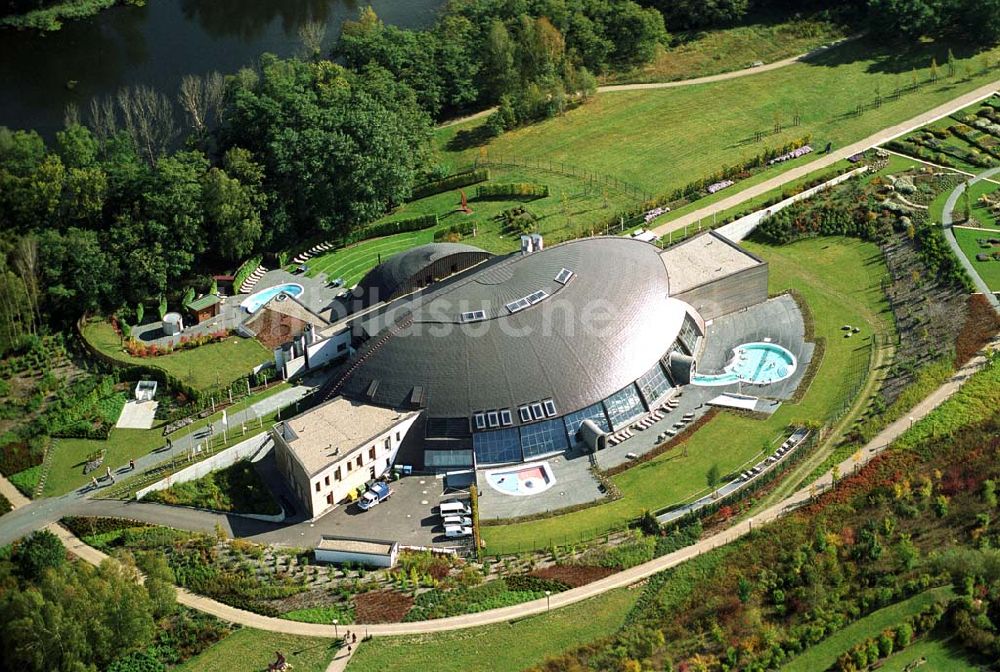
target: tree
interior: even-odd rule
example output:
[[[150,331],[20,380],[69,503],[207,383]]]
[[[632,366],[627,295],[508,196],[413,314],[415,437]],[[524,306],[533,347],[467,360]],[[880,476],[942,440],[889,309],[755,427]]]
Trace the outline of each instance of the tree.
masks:
[[[690,29],[730,24],[738,21],[745,15],[749,5],[748,0],[658,0],[653,4],[661,10],[670,29]]]
[[[160,155],[166,150],[176,137],[177,129],[173,115],[173,105],[165,95],[146,85],[119,88],[116,98],[118,111],[123,121],[123,125],[138,152],[150,166],[155,166]]]
[[[719,467],[717,463],[713,463],[708,470],[706,474],[707,485],[714,490],[715,490],[721,480],[721,476]]]
[[[17,552],[17,561],[18,567],[23,576],[32,581],[41,580],[44,570],[58,568],[66,562],[66,551],[58,537],[44,528],[33,533],[22,543]]]
[[[249,150],[265,168],[265,189],[276,197],[269,204],[269,219],[277,232],[340,234],[371,221],[408,197],[414,178],[425,160],[430,134],[429,117],[416,105],[413,91],[382,68],[371,66],[356,74],[327,61],[313,64],[263,55],[259,78],[249,75],[236,78],[220,131],[220,146],[224,151],[237,146]]]
[[[224,260],[234,262],[246,257],[252,252],[262,233],[262,226],[259,208],[260,199],[259,194],[252,185],[244,185],[238,180],[228,176],[222,169],[212,168],[204,177],[203,196],[204,208],[207,228],[213,241],[213,249]]]

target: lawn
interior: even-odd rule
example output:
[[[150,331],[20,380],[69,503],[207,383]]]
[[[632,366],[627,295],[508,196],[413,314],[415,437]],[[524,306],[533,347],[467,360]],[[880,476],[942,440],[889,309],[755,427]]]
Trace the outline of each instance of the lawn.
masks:
[[[980,253],[986,253],[991,255],[1000,251],[1000,246],[995,245],[984,248],[977,243],[977,239],[990,238],[1000,238],[1000,234],[996,230],[953,228],[952,230],[961,249],[983,280],[992,291],[1000,291],[1000,261],[993,259],[986,261],[976,261],[976,255]]]
[[[843,30],[827,21],[811,18],[789,20],[785,17],[752,16],[742,25],[726,28],[672,34],[675,44],[658,54],[652,62],[638,70],[615,75],[615,82],[671,81],[706,76],[744,68],[757,61],[770,63],[804,53],[824,44],[844,37]]]
[[[944,601],[953,596],[951,586],[928,590],[908,599],[874,612],[832,635],[782,667],[782,672],[811,672],[828,669],[842,652],[870,637],[878,636],[884,629],[897,626],[910,616],[915,614],[935,602]],[[948,668],[927,667],[927,671]],[[907,657],[912,649],[907,649],[902,655]]]
[[[51,464],[43,494],[47,496],[57,496],[82,486],[90,481],[90,475],[85,476],[82,472],[88,456],[102,449],[106,451],[105,463],[115,468],[127,463],[129,459],[144,455],[164,445],[166,440],[162,433],[163,423],[156,423],[153,428],[148,430],[115,428],[107,440],[75,439],[55,439],[52,447]],[[287,388],[289,384],[281,383],[253,396],[249,401],[241,400],[227,410],[235,425],[236,412],[246,407],[248,403],[256,402]],[[221,412],[197,421],[170,437],[175,443],[185,436],[221,418]],[[229,443],[235,443],[243,438],[232,437]],[[263,421],[264,428],[269,425],[266,417]]]
[[[475,223],[477,234],[462,241],[496,254],[508,253],[519,249],[519,235],[504,232],[495,217],[503,211],[521,205],[538,217],[535,228],[550,244],[578,237],[596,230],[602,232],[605,222],[617,212],[636,203],[636,199],[617,188],[594,186],[577,177],[542,169],[519,167],[490,167],[492,183],[531,182],[549,186],[550,196],[526,202],[509,200],[479,201],[474,198],[475,186],[464,188],[472,214],[460,213],[461,189],[434,195],[405,204],[376,222],[392,221],[428,214],[438,214],[440,223],[437,227],[421,231],[407,232],[369,240],[319,256],[309,262],[309,276],[323,272],[329,279],[343,278],[347,287],[353,286],[372,268],[397,252],[432,242],[435,230],[446,229],[457,224]]]
[[[481,527],[488,553],[510,553],[595,536],[641,514],[645,510],[654,510],[707,493],[706,472],[716,462],[723,473],[728,473],[760,453],[765,443],[772,440],[788,426],[811,420],[826,421],[852,400],[852,392],[859,386],[869,355],[868,337],[874,325],[881,329],[892,329],[881,313],[887,309],[879,284],[886,271],[876,245],[852,239],[828,237],[803,240],[781,248],[747,243],[749,249],[770,262],[769,290],[773,295],[791,287],[797,289],[809,304],[814,318],[816,335],[827,337],[826,353],[815,378],[800,404],[785,403],[771,418],[762,421],[723,412],[687,440],[688,457],[677,448],[612,478],[623,494],[621,499],[560,516],[523,523]],[[843,340],[840,327],[844,324],[867,325],[859,339]]]
[[[887,658],[879,668],[880,672],[906,672],[913,669],[906,666],[922,658],[926,661],[916,669],[928,672],[978,672],[984,668],[980,665],[973,662],[962,648],[948,639],[924,639],[916,642],[902,651]]]
[[[610,634],[623,625],[625,616],[640,594],[641,590],[621,589],[548,613],[511,622],[430,635],[378,638],[362,643],[348,667],[348,672],[423,672],[430,669],[436,672],[465,672],[469,670],[516,671],[540,664],[546,657]]]
[[[263,672],[275,658],[275,652],[280,651],[291,665],[295,672],[324,672],[336,651],[331,645],[332,640],[292,635],[242,628],[211,647],[199,655],[172,669],[175,672]]]
[[[995,231],[1000,227],[1000,223],[997,218],[986,206],[981,204],[979,200],[983,195],[990,194],[994,199],[998,196],[995,192],[1000,191],[1000,186],[994,182],[984,180],[973,185],[969,191],[970,197],[970,204],[973,217],[980,224],[986,227],[991,227]],[[960,200],[957,210],[960,217],[963,205]]]
[[[226,386],[238,378],[248,375],[254,367],[270,359],[270,353],[255,340],[233,336],[223,341],[154,358],[140,358],[131,356],[122,350],[119,337],[106,320],[90,320],[83,326],[83,336],[92,345],[106,355],[126,364],[158,367],[182,381],[198,389],[206,389]]]
[[[944,78],[929,83],[929,68],[932,57],[944,63],[948,44],[922,44],[905,53],[861,40],[831,50],[809,61],[751,76],[684,88],[605,93],[559,117],[504,134],[487,145],[487,156],[529,158],[570,163],[578,168],[611,175],[660,194],[714,172],[721,167],[806,134],[812,134],[814,147],[842,146],[943,103],[996,77],[994,72],[981,73],[978,57],[968,61],[971,72],[978,73],[963,83]],[[479,154],[479,147],[459,147],[456,135],[484,122],[478,120],[441,129],[436,136],[441,161],[457,165],[472,162]],[[873,101],[878,88],[883,96],[909,84],[914,67],[923,86],[895,101],[887,100],[879,107],[854,116],[856,105]],[[783,124],[782,132],[756,144],[752,142],[755,132],[773,129],[776,116]],[[793,160],[769,171],[772,175],[801,163]],[[800,127],[790,127],[795,112],[800,115]],[[965,51],[956,46],[955,51],[965,56]]]
[[[274,515],[281,513],[281,508],[249,460],[242,460],[229,467],[212,472],[201,478],[191,481],[176,484],[164,490],[149,493],[144,499],[154,502],[236,513]]]

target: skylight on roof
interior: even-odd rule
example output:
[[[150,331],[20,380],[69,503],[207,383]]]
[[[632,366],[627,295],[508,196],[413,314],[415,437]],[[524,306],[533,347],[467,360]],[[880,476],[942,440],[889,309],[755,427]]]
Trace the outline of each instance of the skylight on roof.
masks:
[[[544,409],[547,417],[554,417],[556,414],[556,408],[552,399],[546,399],[543,403]]]
[[[548,293],[543,290],[539,290],[534,292],[527,297],[526,298],[529,304],[533,305],[548,297]]]
[[[476,429],[481,430],[486,429],[486,418],[485,414],[481,413],[477,413],[473,415]]]
[[[478,310],[474,311],[470,311],[461,313],[461,322],[471,322],[484,320],[486,319],[486,315],[484,310]]]
[[[510,409],[500,409],[500,416],[501,424],[505,426],[509,426],[513,424],[512,421],[512,415]]]
[[[544,413],[543,408],[541,403],[536,402],[531,404],[531,410],[533,418],[537,420],[544,418]]]
[[[567,284],[571,278],[575,274],[570,270],[563,267],[555,277],[555,281],[563,285]]]
[[[489,427],[493,428],[498,427],[500,423],[499,418],[497,411],[490,411],[487,415]]]
[[[528,406],[520,406],[518,410],[520,420],[524,423],[530,422],[532,418],[531,416],[531,412]]]

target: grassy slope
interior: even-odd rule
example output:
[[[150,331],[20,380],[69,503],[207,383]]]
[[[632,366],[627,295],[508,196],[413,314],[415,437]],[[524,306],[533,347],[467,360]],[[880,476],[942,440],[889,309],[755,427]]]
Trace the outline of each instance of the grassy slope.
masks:
[[[926,662],[916,669],[931,672],[978,672],[984,668],[969,659],[966,653],[959,647],[947,640],[935,639],[927,639],[916,642],[902,651],[887,658],[879,669],[882,672],[904,672],[909,664],[923,657]]]
[[[325,273],[328,279],[343,278],[347,287],[354,286],[380,259],[385,260],[394,253],[433,241],[434,230],[471,222],[477,226],[477,235],[462,241],[494,253],[502,254],[518,249],[519,241],[516,235],[504,234],[499,223],[492,218],[503,211],[521,204],[538,217],[537,230],[551,243],[577,237],[604,222],[616,212],[636,202],[633,197],[613,189],[605,189],[591,186],[582,178],[531,168],[500,168],[492,167],[490,180],[495,183],[530,182],[548,185],[550,196],[528,202],[512,201],[479,201],[474,199],[475,186],[464,188],[472,214],[458,212],[462,190],[446,192],[408,203],[378,221],[393,221],[426,214],[438,214],[440,225],[434,229],[402,233],[370,240],[317,257],[309,262],[309,274]]]
[[[227,384],[251,372],[254,367],[269,359],[270,353],[254,339],[246,339],[234,336],[223,341],[154,358],[141,358],[133,357],[122,351],[119,338],[107,321],[91,321],[83,328],[83,334],[87,341],[107,355],[126,364],[157,366],[196,388],[204,389]]]
[[[879,610],[854,623],[814,646],[781,668],[782,672],[811,672],[828,669],[836,660],[839,654],[867,638],[876,636],[887,628],[894,627],[910,616],[917,613],[934,602],[946,600],[953,596],[950,586],[929,590],[901,602]]]
[[[101,449],[107,450],[105,463],[115,468],[127,463],[129,459],[146,454],[164,445],[166,440],[162,433],[163,423],[157,423],[151,430],[115,428],[107,441],[84,439],[56,439],[51,459],[52,464],[44,489],[44,496],[54,496],[63,494],[90,482],[90,476],[84,476],[82,472],[87,456]],[[176,443],[183,437],[221,418],[221,412],[196,422],[170,437]],[[287,383],[280,383],[253,397],[250,404],[288,388]],[[235,413],[247,405],[247,401],[239,401],[228,412],[234,423],[241,418]],[[266,417],[263,423],[264,427],[268,426]],[[99,476],[104,472],[100,471],[95,474]]]
[[[194,658],[172,669],[176,672],[259,672],[267,669],[268,664],[275,659],[274,651],[281,651],[296,672],[324,672],[336,652],[331,647],[331,640],[283,634],[244,628],[232,634]]]
[[[1000,223],[987,207],[979,203],[979,199],[986,194],[994,194],[1000,187],[996,183],[989,181],[983,181],[974,185],[970,190],[970,203],[973,217],[983,226],[992,228],[995,232],[997,228],[1000,228]]]
[[[779,248],[748,244],[751,250],[768,260],[770,267],[770,292],[775,293],[794,287],[806,297],[814,316],[817,336],[826,336],[829,345],[819,371],[801,404],[784,404],[770,419],[763,421],[722,413],[688,440],[688,458],[677,449],[614,477],[624,496],[620,500],[564,515],[532,522],[481,528],[490,553],[509,552],[581,538],[620,524],[647,509],[656,509],[687,498],[705,490],[705,473],[716,462],[725,474],[761,451],[763,445],[789,425],[812,419],[824,420],[842,404],[857,381],[851,379],[852,362],[868,358],[864,340],[843,340],[840,328],[843,324],[869,325],[883,320],[877,316],[885,307],[879,283],[885,270],[875,245],[843,238],[809,239]],[[861,336],[870,334],[869,326]]]
[[[616,75],[614,81],[625,82],[668,81],[700,77],[744,68],[757,61],[768,63],[799,55],[824,44],[844,37],[843,30],[827,21],[811,19],[784,21],[776,17],[754,16],[743,25],[677,35],[679,43],[661,52],[652,63],[637,70]]]
[[[983,253],[991,254],[1000,251],[1000,246],[992,246],[988,249],[981,248],[976,241],[983,238],[995,238],[1000,237],[996,231],[953,228],[953,232],[960,247],[981,277],[990,289],[994,291],[1000,291],[1000,261],[992,259],[984,262],[976,261],[976,254]]]
[[[717,170],[723,165],[760,152],[764,145],[748,143],[755,131],[772,129],[776,113],[788,124],[797,110],[801,116],[801,127],[789,128],[765,142],[771,146],[811,132],[815,145],[822,147],[829,140],[835,147],[860,139],[996,78],[996,72],[977,74],[969,81],[957,83],[943,78],[858,117],[849,114],[859,103],[872,101],[878,86],[884,95],[910,82],[910,68],[917,67],[919,80],[927,80],[932,55],[943,63],[947,45],[923,45],[902,56],[898,50],[883,51],[868,42],[856,42],[837,48],[814,60],[747,77],[693,87],[599,94],[593,101],[560,117],[508,133],[493,141],[488,148],[490,157],[515,156],[569,162],[580,168],[610,174],[660,194]],[[441,151],[443,160],[456,164],[472,161],[478,154],[477,147],[458,151]],[[442,148],[460,131],[481,122],[442,128],[437,139]],[[978,73],[978,58],[969,67]]]
[[[642,591],[621,589],[542,615],[512,622],[423,636],[380,638],[362,644],[348,667],[349,672],[421,672],[427,670],[438,672],[465,672],[469,670],[516,671],[541,663],[545,657],[609,634],[621,626],[625,616]]]

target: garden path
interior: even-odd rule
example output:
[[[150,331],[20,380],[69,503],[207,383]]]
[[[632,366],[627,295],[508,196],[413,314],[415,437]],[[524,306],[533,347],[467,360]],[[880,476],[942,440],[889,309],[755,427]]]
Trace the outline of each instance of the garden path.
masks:
[[[1000,172],[1000,167],[985,170],[967,183],[959,184],[946,201],[943,212],[943,225],[945,237],[953,251],[979,291],[983,293],[995,310],[1000,314],[1000,301],[979,274],[972,263],[960,248],[952,230],[953,222],[953,212],[960,198],[966,187],[987,179]]]
[[[757,197],[830,166],[849,157],[918,129],[993,95],[1000,86],[1000,80],[996,80],[908,120],[884,129],[866,138],[784,172],[770,179],[744,189],[714,203],[667,222],[653,230],[659,236],[697,224],[703,220],[710,221],[713,215],[735,207],[747,200]]]
[[[858,34],[835,42],[827,46],[823,46],[808,52],[760,66],[747,68],[701,77],[664,82],[655,82],[628,84],[608,85],[597,87],[597,93],[674,88],[704,84],[738,78],[766,72],[789,66],[795,63],[805,61],[818,54],[860,38],[863,34]],[[487,117],[498,108],[494,106],[478,112],[441,123],[437,128],[444,128]]]

